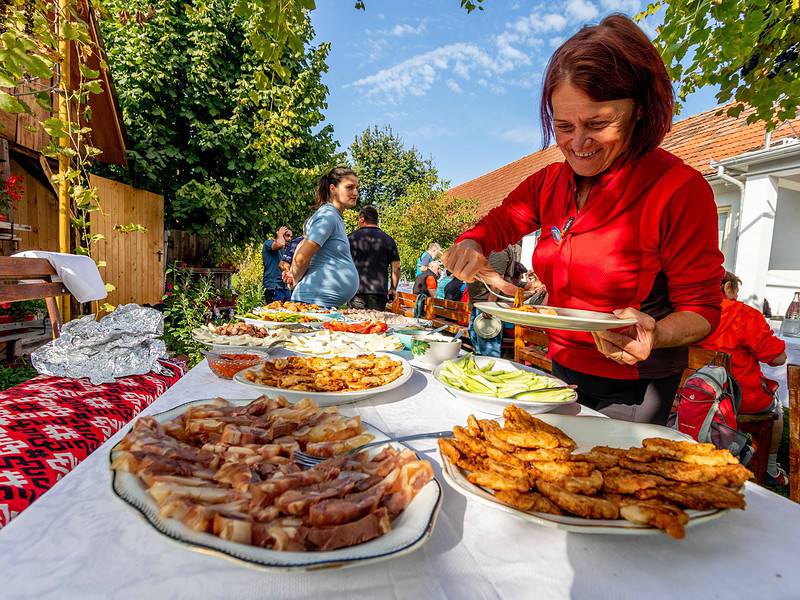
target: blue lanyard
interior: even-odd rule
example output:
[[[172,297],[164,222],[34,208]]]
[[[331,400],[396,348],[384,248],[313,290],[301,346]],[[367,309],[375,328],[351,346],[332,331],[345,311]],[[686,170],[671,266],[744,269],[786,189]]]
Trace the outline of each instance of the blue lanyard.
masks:
[[[556,243],[560,244],[564,237],[567,233],[571,227],[575,219],[574,215],[568,219],[564,226],[562,230],[555,226],[551,226],[551,233],[552,237]]]

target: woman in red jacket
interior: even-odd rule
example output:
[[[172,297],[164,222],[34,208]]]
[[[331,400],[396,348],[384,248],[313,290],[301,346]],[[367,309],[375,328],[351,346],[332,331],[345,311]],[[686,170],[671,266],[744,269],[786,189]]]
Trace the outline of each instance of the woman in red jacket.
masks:
[[[778,383],[765,377],[761,371],[760,362],[776,367],[784,364],[787,358],[785,342],[774,335],[764,316],[760,311],[737,300],[741,280],[732,273],[726,272],[722,280],[722,290],[724,297],[719,325],[715,332],[698,344],[703,348],[725,352],[731,356],[731,374],[738,383],[741,393],[740,414],[764,414],[773,412],[777,415],[773,425],[771,445],[768,458],[767,485],[788,485],[787,473],[777,464],[777,454],[783,431],[783,407],[775,396]]]
[[[550,165],[528,177],[474,227],[462,235],[443,257],[445,265],[458,278],[470,282],[477,274],[503,292],[514,290],[491,270],[484,256],[542,228],[533,259],[534,271],[547,287],[550,305],[607,312],[637,319],[637,324],[622,331],[595,333],[550,330],[549,354],[555,375],[578,386],[579,402],[623,419],[664,423],[687,361],[687,346],[711,333],[720,318],[722,258],[717,246],[717,217],[712,191],[701,174],[658,146],[672,125],[673,91],[662,58],[641,30],[628,18],[614,14],[596,26],[584,28],[556,50],[549,63],[543,86],[541,108],[545,147],[553,134],[567,161]]]

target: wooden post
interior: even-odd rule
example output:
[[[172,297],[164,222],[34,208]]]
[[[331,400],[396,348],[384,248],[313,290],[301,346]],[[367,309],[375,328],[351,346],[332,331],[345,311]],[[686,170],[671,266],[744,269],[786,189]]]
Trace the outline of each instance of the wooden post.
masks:
[[[788,364],[787,369],[787,384],[789,396],[789,437],[790,467],[789,471],[790,479],[790,499],[796,502],[800,502],[800,446],[800,400],[800,365]]]
[[[58,0],[57,28],[58,27],[60,57],[59,74],[58,117],[65,123],[69,123],[68,93],[70,85],[71,70],[70,57],[70,42],[65,38],[59,21],[64,22],[69,18],[69,0]],[[58,186],[58,214],[59,252],[70,253],[69,187],[66,177],[70,164],[69,158],[62,152],[59,156],[59,175],[61,179]],[[61,313],[64,321],[68,321],[70,317],[70,304],[68,298],[60,297]],[[62,151],[68,148],[70,143],[69,137],[61,137],[58,142]]]

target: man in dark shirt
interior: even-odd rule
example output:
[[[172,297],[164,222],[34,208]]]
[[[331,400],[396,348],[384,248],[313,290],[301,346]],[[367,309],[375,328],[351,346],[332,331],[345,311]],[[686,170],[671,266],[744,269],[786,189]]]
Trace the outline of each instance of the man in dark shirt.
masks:
[[[360,210],[358,220],[359,228],[349,235],[350,248],[352,257],[360,278],[359,290],[349,304],[351,308],[362,308],[380,310],[385,310],[387,302],[394,300],[400,275],[400,258],[395,240],[378,227],[378,211],[373,205],[367,205]],[[388,283],[388,273],[391,266],[391,287]]]
[[[284,301],[290,299],[291,293],[282,279],[279,263],[284,260],[284,252],[286,245],[290,243],[293,235],[291,230],[285,226],[280,226],[274,239],[267,239],[262,246],[264,299],[267,304],[273,301]]]

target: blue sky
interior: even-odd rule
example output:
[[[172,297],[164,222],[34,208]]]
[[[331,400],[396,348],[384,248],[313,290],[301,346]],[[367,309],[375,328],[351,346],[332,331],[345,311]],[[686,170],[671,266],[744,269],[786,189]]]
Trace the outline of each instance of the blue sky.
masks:
[[[330,41],[329,71],[323,79],[330,91],[326,116],[344,150],[362,130],[373,125],[391,125],[409,147],[413,145],[426,157],[430,157],[444,178],[457,185],[540,149],[538,102],[543,70],[555,47],[586,23],[595,23],[610,12],[635,13],[646,4],[637,0],[555,0],[547,2],[528,0],[485,0],[485,10],[467,14],[456,0],[366,0],[366,11],[354,10],[352,0],[317,0],[317,9],[311,13],[317,42]],[[681,118],[715,107],[714,90],[706,89],[692,95],[682,111]],[[642,27],[652,38],[656,22],[647,22]]]

